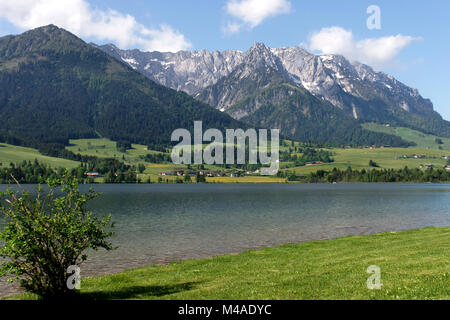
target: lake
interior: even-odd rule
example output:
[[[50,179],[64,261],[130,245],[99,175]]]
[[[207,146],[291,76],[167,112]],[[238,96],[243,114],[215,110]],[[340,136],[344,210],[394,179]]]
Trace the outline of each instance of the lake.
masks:
[[[95,275],[116,272],[135,267],[153,264],[163,264],[177,260],[207,257],[225,253],[237,253],[246,250],[314,240],[328,239],[350,235],[362,235],[388,231],[395,231],[433,226],[450,226],[450,184],[231,184],[201,184],[195,185],[155,184],[151,185],[93,185],[95,191],[104,193],[89,206],[98,215],[111,214],[116,225],[113,243],[120,248],[108,253],[102,251],[91,253],[89,262],[82,267],[82,275]],[[0,295],[12,287],[0,283]],[[85,192],[90,186],[80,186]],[[35,187],[27,186],[28,191]]]

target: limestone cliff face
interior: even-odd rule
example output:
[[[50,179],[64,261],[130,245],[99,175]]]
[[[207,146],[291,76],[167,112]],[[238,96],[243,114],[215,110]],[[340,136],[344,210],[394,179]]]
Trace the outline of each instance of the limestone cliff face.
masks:
[[[278,94],[271,91],[271,102],[266,96],[254,97],[269,88],[280,88],[279,84],[286,84],[294,88],[303,89],[309,94],[323,102],[328,103],[347,116],[356,120],[366,122],[372,121],[405,126],[428,132],[446,136],[450,136],[450,126],[433,108],[432,102],[422,97],[417,90],[403,84],[390,75],[374,71],[371,67],[354,61],[350,61],[339,55],[315,55],[299,47],[291,47],[272,49],[261,43],[256,43],[246,52],[231,50],[221,52],[197,51],[182,51],[177,53],[143,52],[136,50],[121,50],[111,45],[106,45],[99,48],[127,64],[156,82],[177,90],[184,91],[198,99],[232,115],[235,119],[241,119],[258,110],[265,102],[277,107],[286,100],[284,88]]]

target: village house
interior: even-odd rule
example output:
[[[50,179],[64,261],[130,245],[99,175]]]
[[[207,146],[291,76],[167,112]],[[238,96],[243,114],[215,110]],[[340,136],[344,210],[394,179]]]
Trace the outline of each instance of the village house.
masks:
[[[314,161],[310,162],[307,162],[306,165],[308,166],[315,165],[324,164],[324,162],[320,161]]]
[[[120,176],[118,175],[126,176],[127,174],[127,172],[115,172],[114,175],[116,177]]]
[[[88,177],[99,177],[99,173],[97,172],[88,172],[84,174]]]
[[[450,171],[450,165],[446,165],[444,168],[445,170]]]

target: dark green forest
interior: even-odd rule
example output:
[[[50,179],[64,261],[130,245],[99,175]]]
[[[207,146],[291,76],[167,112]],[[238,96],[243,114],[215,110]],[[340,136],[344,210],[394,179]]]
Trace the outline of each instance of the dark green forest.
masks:
[[[148,145],[150,149],[166,152],[171,145],[171,134],[175,129],[184,128],[192,131],[195,120],[203,120],[204,129],[248,128],[252,126],[259,128],[280,128],[282,136],[315,145],[351,146],[386,145],[397,147],[406,147],[415,145],[396,136],[364,130],[358,121],[347,116],[328,103],[322,101],[300,88],[292,89],[280,75],[266,75],[259,80],[269,86],[259,90],[249,81],[240,89],[246,96],[230,109],[244,106],[261,105],[256,111],[238,121],[204,103],[198,101],[188,95],[157,84],[65,30],[50,25],[26,32],[20,35],[0,38],[0,119],[0,142],[36,148],[45,155],[80,161],[87,160],[64,149],[72,139],[105,137],[118,142],[118,150],[124,151],[133,143]],[[400,110],[397,119],[403,119],[408,126],[424,128],[423,122],[427,122],[426,128],[447,137],[450,125],[437,118],[427,120],[420,116],[409,117]],[[168,157],[150,156],[145,161],[166,162]],[[301,165],[309,160],[305,159],[290,159]],[[329,162],[330,158],[319,156],[320,161]]]
[[[318,170],[318,171],[305,176],[298,176],[293,172],[288,171],[279,173],[279,176],[286,177],[290,181],[298,181],[308,183],[334,183],[343,182],[366,183],[391,183],[395,182],[416,183],[429,183],[450,182],[450,171],[443,169],[437,169],[431,168],[426,170],[416,169],[411,169],[407,167],[398,170],[392,169],[388,169],[356,170],[352,170],[350,167],[346,170],[340,170],[335,168],[331,171]]]
[[[119,161],[112,159],[107,159],[89,158],[87,162],[83,162],[78,168],[67,170],[70,176],[76,177],[79,183],[94,183],[94,177],[87,176],[87,173],[97,173],[105,178],[104,183],[134,183],[138,182],[136,168],[125,164]],[[48,179],[61,178],[65,176],[66,169],[62,168],[54,169],[36,160],[34,161],[24,161],[19,164],[10,163],[9,167],[0,168],[0,184],[33,184],[44,183]]]
[[[241,123],[205,104],[195,100],[187,94],[170,89],[157,84],[71,34],[54,26],[47,26],[27,32],[21,35],[0,38],[0,115],[2,122],[0,129],[0,141],[13,144],[37,148],[47,154],[68,145],[69,139],[105,137],[115,141],[125,141],[147,145],[169,145],[172,131],[179,128],[193,129],[194,120],[202,120],[205,128],[216,128],[220,129],[244,127]]]

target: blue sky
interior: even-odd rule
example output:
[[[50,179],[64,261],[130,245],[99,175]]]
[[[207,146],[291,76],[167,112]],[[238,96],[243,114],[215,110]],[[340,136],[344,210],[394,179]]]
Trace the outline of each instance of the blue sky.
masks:
[[[245,51],[256,41],[262,42],[271,47],[302,45],[317,53],[329,50],[369,64],[380,70],[391,74],[407,85],[417,88],[424,97],[432,100],[437,111],[450,121],[450,65],[449,61],[450,43],[450,0],[421,1],[405,0],[348,0],[344,1],[324,0],[319,2],[288,0],[205,0],[186,1],[178,0],[127,0],[21,0],[2,0],[0,4],[0,35],[19,33],[33,27],[53,23],[70,30],[85,40],[101,44],[111,42],[123,48],[138,48],[146,50],[174,51],[180,49],[198,50],[202,49],[215,50],[237,49]],[[381,8],[381,30],[369,30],[365,24],[369,16],[366,11],[371,4]]]

